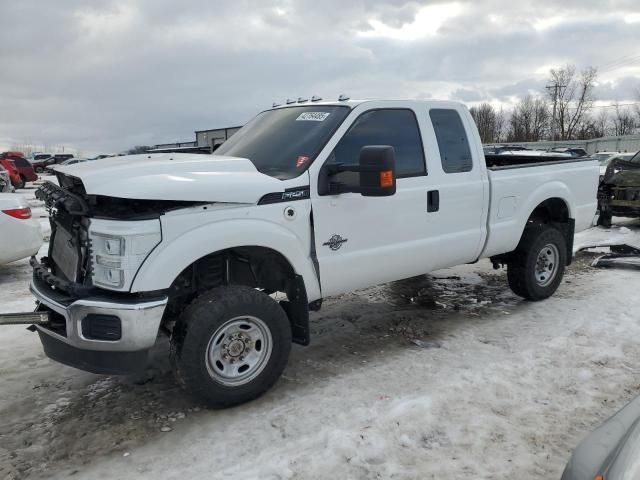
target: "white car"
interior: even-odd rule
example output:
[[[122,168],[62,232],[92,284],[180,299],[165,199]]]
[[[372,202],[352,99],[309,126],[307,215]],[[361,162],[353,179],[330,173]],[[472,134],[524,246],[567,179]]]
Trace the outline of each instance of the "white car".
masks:
[[[31,210],[26,200],[19,195],[8,193],[0,193],[0,265],[8,263],[35,255],[43,244],[43,237],[40,224],[37,220],[32,218]]]

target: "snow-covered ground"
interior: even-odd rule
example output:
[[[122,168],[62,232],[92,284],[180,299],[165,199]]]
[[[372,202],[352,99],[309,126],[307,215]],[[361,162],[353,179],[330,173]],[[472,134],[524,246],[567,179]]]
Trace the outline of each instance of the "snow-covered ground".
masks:
[[[640,391],[640,320],[639,271],[591,268],[592,252],[579,254],[554,298],[536,304],[523,301],[507,290],[505,271],[494,271],[486,261],[328,299],[320,312],[312,314],[312,344],[308,347],[295,346],[285,375],[268,394],[249,404],[222,411],[204,410],[175,385],[164,357],[166,345],[160,345],[154,365],[146,379],[96,376],[53,363],[43,355],[37,336],[18,326],[0,329],[0,478],[163,479],[261,478],[278,479],[337,478],[558,479],[571,451],[583,436]],[[27,289],[30,270],[26,260],[0,268],[0,311],[21,311],[34,306]],[[576,247],[610,242],[613,236],[631,244],[640,240],[640,223],[628,220],[623,227],[590,230],[576,237]]]

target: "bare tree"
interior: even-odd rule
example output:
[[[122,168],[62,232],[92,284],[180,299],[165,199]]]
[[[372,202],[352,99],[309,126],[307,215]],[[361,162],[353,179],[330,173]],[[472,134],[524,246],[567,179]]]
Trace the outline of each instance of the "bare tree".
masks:
[[[495,109],[488,103],[482,103],[481,105],[472,107],[470,108],[470,112],[477,126],[482,143],[491,143],[496,142],[496,121],[497,121]]]
[[[505,113],[502,106],[496,114],[494,142],[502,142],[505,134]]]
[[[640,87],[639,87],[635,89],[635,94],[636,100],[639,102],[634,105],[634,109],[636,114],[638,127],[640,127]]]
[[[586,67],[578,76],[574,65],[566,65],[559,69],[551,69],[548,88],[552,103],[555,104],[557,130],[560,138],[564,140],[573,138],[576,130],[586,112],[590,109],[594,101],[593,94],[594,85],[597,75],[597,70],[593,67]]]
[[[607,135],[609,131],[609,125],[610,121],[609,114],[606,109],[603,108],[594,118],[594,122],[597,133],[597,137],[603,137]]]
[[[508,141],[538,141],[544,138],[549,127],[550,116],[548,106],[543,98],[535,98],[530,95],[526,95],[514,108],[509,120],[509,130],[507,135]]]
[[[615,113],[613,117],[613,125],[614,135],[619,136],[631,134],[635,130],[636,126],[636,120],[632,114],[630,113],[628,109],[620,108],[620,106],[617,102],[615,108]]]

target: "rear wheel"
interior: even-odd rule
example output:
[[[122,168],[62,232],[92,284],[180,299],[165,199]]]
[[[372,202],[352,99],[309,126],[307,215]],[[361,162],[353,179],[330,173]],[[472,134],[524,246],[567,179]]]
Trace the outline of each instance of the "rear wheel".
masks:
[[[38,173],[43,173],[44,170],[43,167],[37,166],[39,167],[35,167],[35,172]]]
[[[21,189],[25,187],[26,183],[26,180],[24,176],[22,175],[20,175],[20,179],[18,184],[16,185],[16,189],[17,188]]]
[[[177,378],[181,384],[213,408],[222,408],[242,403],[254,399],[270,388],[277,380],[286,366],[291,347],[291,330],[288,318],[278,303],[260,291],[245,286],[227,286],[215,288],[203,294],[193,301],[176,324],[172,337],[172,360]]]
[[[547,298],[555,292],[562,280],[566,263],[567,250],[565,238],[559,230],[547,225],[539,225],[526,228],[521,240],[508,265],[508,282],[513,292],[529,300],[536,301]]]

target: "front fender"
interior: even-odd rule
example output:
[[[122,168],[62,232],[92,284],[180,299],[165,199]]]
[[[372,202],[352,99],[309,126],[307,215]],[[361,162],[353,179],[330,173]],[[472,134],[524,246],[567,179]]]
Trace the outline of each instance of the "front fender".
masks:
[[[290,263],[296,274],[303,276],[309,302],[321,298],[320,287],[310,255],[309,225],[296,222],[304,222],[304,216],[298,216],[291,230],[271,221],[252,218],[226,219],[205,223],[185,231],[185,219],[180,217],[162,217],[163,240],[143,263],[132,284],[131,292],[153,291],[169,288],[178,274],[195,261],[209,254],[230,248],[246,246],[256,246],[269,248],[278,252]]]

